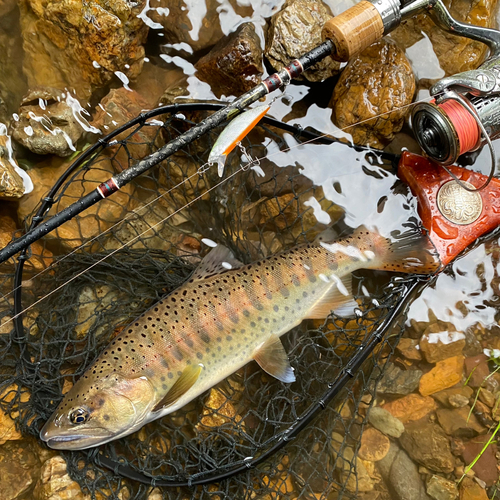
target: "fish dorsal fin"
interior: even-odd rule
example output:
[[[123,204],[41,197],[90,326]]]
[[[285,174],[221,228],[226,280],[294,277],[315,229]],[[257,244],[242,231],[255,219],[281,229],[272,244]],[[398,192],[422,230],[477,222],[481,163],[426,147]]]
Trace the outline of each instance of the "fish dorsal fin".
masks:
[[[324,319],[333,311],[339,316],[352,316],[354,308],[358,307],[358,303],[354,299],[352,293],[352,275],[349,274],[340,279],[334,275],[329,277],[324,276],[325,281],[327,279],[331,281],[332,285],[328,290],[308,313],[307,319]]]
[[[257,349],[253,356],[253,358],[260,366],[266,372],[283,382],[290,383],[296,381],[294,372],[289,362],[287,354],[278,336],[272,335],[268,340]]]
[[[151,411],[155,412],[172,405],[192,387],[198,379],[202,369],[201,365],[190,365],[185,368],[180,376],[168,392],[154,407]]]
[[[210,251],[202,260],[192,276],[193,281],[202,280],[214,275],[222,273],[231,269],[242,267],[244,264],[235,258],[232,252],[226,247],[222,245],[218,245]]]

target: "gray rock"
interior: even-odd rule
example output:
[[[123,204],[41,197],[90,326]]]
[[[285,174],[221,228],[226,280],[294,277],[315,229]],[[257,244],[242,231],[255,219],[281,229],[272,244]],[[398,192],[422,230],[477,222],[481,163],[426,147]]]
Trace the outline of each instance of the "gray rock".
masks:
[[[390,412],[380,407],[374,407],[370,409],[368,415],[368,419],[371,424],[377,429],[383,433],[387,435],[392,437],[399,438],[404,431],[404,426],[402,422],[397,418],[393,416]]]
[[[413,370],[403,370],[396,366],[392,363],[388,362],[384,374],[377,387],[378,394],[395,395],[407,395],[414,391],[419,385],[420,378],[422,377],[423,373],[422,371],[417,369]]]
[[[392,443],[389,452],[377,465],[384,479],[387,483],[392,491],[394,499],[401,500],[431,500],[425,491],[424,485],[419,475],[417,467],[403,450],[400,450],[396,443]]]
[[[448,480],[440,476],[433,475],[428,479],[426,487],[428,495],[435,500],[455,500],[458,496],[458,489],[456,483]]]

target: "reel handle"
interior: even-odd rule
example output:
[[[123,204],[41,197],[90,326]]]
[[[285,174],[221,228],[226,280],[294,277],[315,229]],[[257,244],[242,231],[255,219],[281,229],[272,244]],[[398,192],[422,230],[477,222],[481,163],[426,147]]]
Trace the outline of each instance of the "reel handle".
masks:
[[[323,40],[329,39],[334,44],[334,50],[331,55],[334,60],[346,62],[376,41],[382,38],[384,34],[384,24],[381,16],[375,5],[366,0],[362,1],[341,14],[332,18],[326,22],[323,28],[322,33]]]

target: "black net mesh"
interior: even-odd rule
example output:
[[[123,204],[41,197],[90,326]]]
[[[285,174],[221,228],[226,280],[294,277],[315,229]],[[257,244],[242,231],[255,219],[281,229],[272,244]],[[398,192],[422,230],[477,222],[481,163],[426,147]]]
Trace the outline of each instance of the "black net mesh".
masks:
[[[220,180],[214,168],[206,169],[205,162],[220,129],[207,134],[110,197],[65,224],[31,248],[32,255],[24,267],[22,298],[24,337],[18,338],[9,319],[14,315],[13,260],[3,266],[0,344],[0,406],[14,418],[22,433],[35,436],[65,393],[121,328],[160,298],[184,282],[201,258],[201,238],[209,238],[232,249],[240,260],[248,262],[310,240],[326,227],[318,223],[307,200],[314,197],[334,221],[340,219],[343,210],[326,199],[323,192],[300,174],[300,165],[279,166],[272,157],[300,139],[273,127],[260,125],[244,142],[246,154],[237,150],[226,167],[225,179]],[[341,393],[296,438],[287,440],[285,430],[322,397],[349,362],[406,292],[406,285],[416,278],[391,277],[382,273],[359,272],[354,279],[360,314],[354,318],[330,317],[325,320],[305,321],[282,339],[298,378],[295,384],[282,384],[251,363],[177,412],[149,424],[131,436],[88,451],[63,453],[70,475],[94,498],[178,499],[199,498],[319,499],[360,498],[356,451],[376,385],[401,331],[402,317],[393,325],[385,340],[344,387]],[[127,131],[68,177],[57,194],[51,214],[64,208],[113,174],[161,146],[204,117],[205,112],[192,111],[183,115],[165,114]],[[284,437],[287,442],[283,448],[258,467],[212,485],[193,488],[154,487],[130,481],[95,463],[100,454],[156,477],[194,481],[207,472],[222,472],[259,456]],[[369,172],[374,157],[360,151],[357,161]],[[248,164],[248,158],[262,158],[260,165]]]

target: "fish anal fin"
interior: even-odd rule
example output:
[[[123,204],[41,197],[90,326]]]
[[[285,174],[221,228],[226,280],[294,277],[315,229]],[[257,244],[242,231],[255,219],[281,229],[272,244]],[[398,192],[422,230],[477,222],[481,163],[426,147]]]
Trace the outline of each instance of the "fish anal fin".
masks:
[[[268,340],[257,349],[252,358],[259,364],[262,369],[279,380],[286,383],[290,383],[296,380],[294,372],[289,362],[287,354],[278,336],[272,335]]]
[[[192,276],[193,281],[202,280],[214,275],[219,274],[231,269],[235,269],[245,265],[235,258],[232,252],[226,247],[222,245],[217,245],[217,247],[213,248],[202,260]]]
[[[331,278],[332,285],[329,289],[314,306],[307,315],[307,319],[324,319],[333,311],[339,316],[348,316],[353,315],[354,308],[358,307],[358,303],[354,299],[352,293],[352,275],[350,274],[341,279],[337,278]]]
[[[152,411],[155,412],[172,405],[190,389],[191,389],[198,379],[202,369],[201,365],[190,365],[185,368],[180,376],[164,397],[153,407]]]

